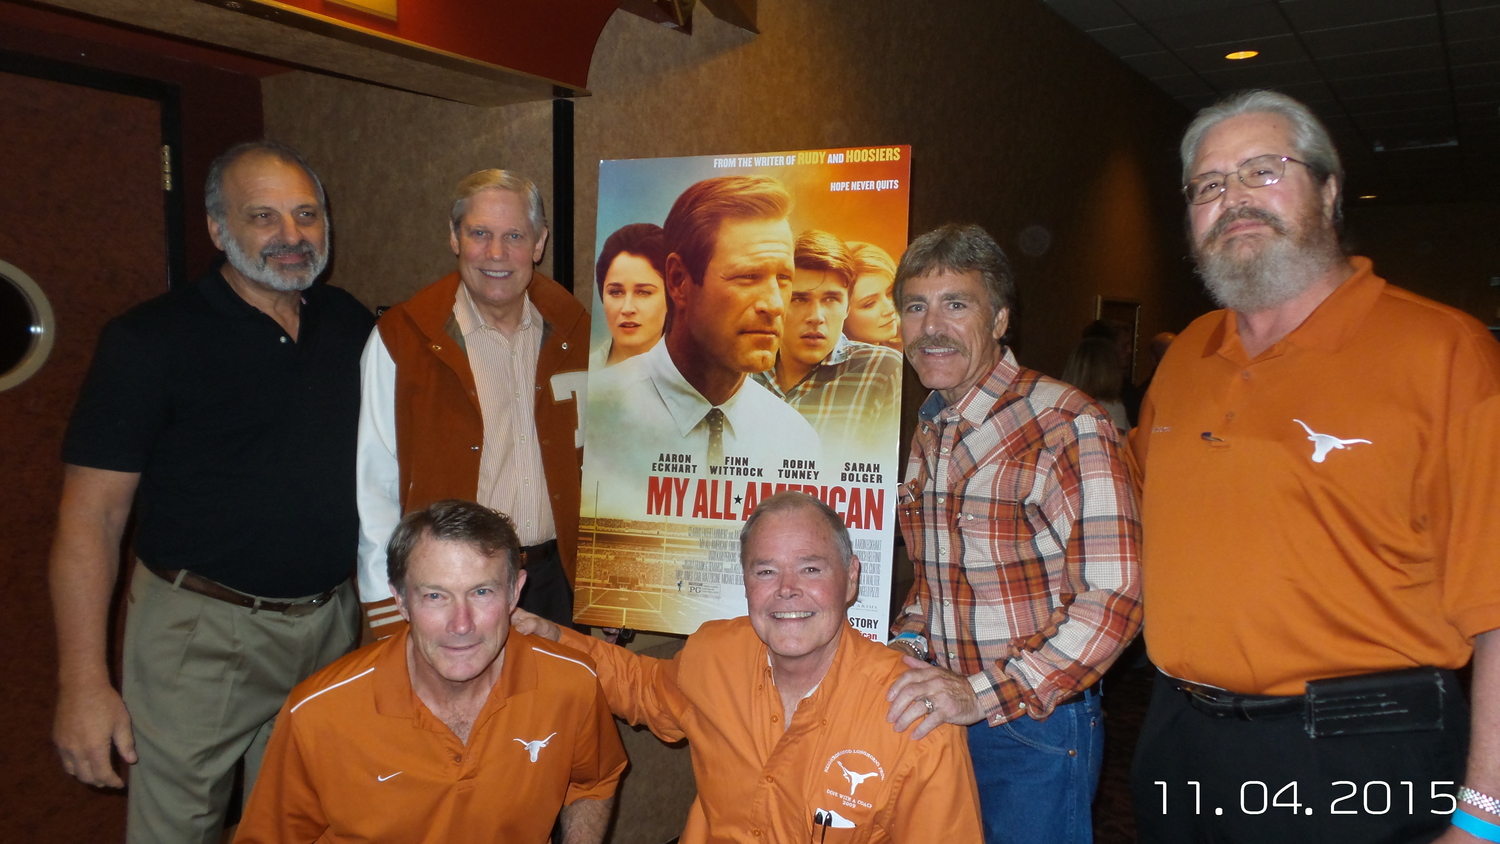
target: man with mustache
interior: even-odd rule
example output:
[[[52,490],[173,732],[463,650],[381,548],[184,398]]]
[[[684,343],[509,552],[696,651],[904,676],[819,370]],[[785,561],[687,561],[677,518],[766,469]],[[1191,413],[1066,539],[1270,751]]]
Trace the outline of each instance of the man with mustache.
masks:
[[[329,227],[322,185],[300,154],[280,144],[256,141],[231,148],[212,164],[206,186],[207,228],[228,261],[195,284],[146,302],[106,325],[62,449],[67,470],[49,571],[61,663],[54,737],[66,771],[88,785],[118,788],[125,784],[110,762],[112,749],[130,766],[127,838],[150,844],[218,841],[237,763],[245,761],[244,792],[250,794],[275,714],[294,685],[347,651],[356,642],[357,600],[351,580],[357,524],[353,479],[359,395],[358,360],[374,318],[343,290],[314,283],[328,262]],[[120,693],[111,687],[105,646],[122,537],[135,501],[137,505]]]
[[[761,464],[774,455],[816,461],[820,443],[809,423],[749,376],[773,367],[780,344],[794,270],[790,195],[779,182],[764,176],[730,176],[699,181],[677,198],[664,224],[667,255],[665,283],[672,307],[664,340],[649,351],[596,374],[589,393],[597,417],[611,424],[589,427],[584,487],[608,489],[613,478],[644,478],[661,453],[687,454],[697,475],[707,475],[706,466],[724,466],[727,458],[744,457]],[[638,489],[617,506],[639,507]],[[605,502],[605,513],[617,505]]]
[[[1144,569],[1150,658],[1161,669],[1137,749],[1133,788],[1142,841],[1390,842],[1500,840],[1500,587],[1493,564],[1500,524],[1500,348],[1478,320],[1385,283],[1366,258],[1346,254],[1340,243],[1343,168],[1327,131],[1305,105],[1279,93],[1249,90],[1200,111],[1180,143],[1189,230],[1199,275],[1223,309],[1199,318],[1170,344],[1147,396],[1130,447],[1143,481]],[[1455,677],[1473,655],[1473,719]]]
[[[916,722],[918,738],[941,723],[966,725],[988,842],[1083,844],[1092,840],[1090,808],[1100,772],[1103,732],[1098,681],[1140,627],[1139,528],[1134,493],[1115,426],[1104,408],[1068,385],[1021,366],[1003,344],[1014,298],[1014,280],[1004,252],[980,226],[949,225],[915,239],[901,259],[895,282],[906,355],[931,395],[921,407],[898,513],[916,579],[893,628],[892,647],[906,651],[909,670],[891,685],[888,717],[899,731]]]
[[[893,444],[899,436],[901,356],[893,350],[848,339],[842,334],[856,275],[856,264],[844,241],[824,231],[808,230],[797,237],[794,247],[795,270],[781,344],[775,367],[752,377],[799,411],[819,435],[826,451],[838,450],[851,456],[866,456],[874,449]]]
[[[384,547],[403,515],[449,498],[472,500],[512,517],[521,540],[527,583],[521,606],[560,623],[570,623],[579,502],[583,411],[590,327],[587,312],[569,290],[534,270],[544,254],[548,233],[540,192],[531,180],[515,172],[495,169],[473,172],[458,183],[450,213],[450,244],[458,268],[383,314],[364,354],[358,466],[360,589],[371,636],[384,639],[404,624],[386,583]]]

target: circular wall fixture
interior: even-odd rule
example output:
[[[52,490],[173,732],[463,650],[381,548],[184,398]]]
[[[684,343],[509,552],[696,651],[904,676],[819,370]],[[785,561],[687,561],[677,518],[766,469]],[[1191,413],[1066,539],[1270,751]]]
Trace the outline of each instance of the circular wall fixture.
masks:
[[[52,309],[46,296],[31,277],[10,263],[0,260],[0,391],[7,390],[25,382],[43,366],[52,350],[56,328]]]

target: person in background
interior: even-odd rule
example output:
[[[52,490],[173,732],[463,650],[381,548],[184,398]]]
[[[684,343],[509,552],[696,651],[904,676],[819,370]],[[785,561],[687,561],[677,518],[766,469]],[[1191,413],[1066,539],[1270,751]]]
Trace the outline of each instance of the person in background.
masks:
[[[1129,431],[1129,422],[1125,407],[1121,399],[1121,371],[1118,361],[1118,350],[1115,344],[1101,337],[1089,337],[1081,341],[1069,354],[1060,380],[1073,386],[1098,402],[1104,407],[1116,428],[1123,433]]]
[[[622,227],[606,239],[596,266],[596,283],[611,337],[591,353],[590,369],[598,370],[650,350],[662,338],[669,302],[665,292],[665,243],[662,227],[648,223],[637,223]]]
[[[1134,383],[1134,363],[1135,339],[1132,327],[1113,319],[1097,319],[1085,327],[1080,339],[1099,338],[1104,339],[1116,346],[1119,372],[1120,396],[1130,426],[1137,424],[1140,406],[1144,396],[1144,388]]]
[[[900,351],[900,319],[892,294],[896,269],[896,263],[884,249],[866,242],[851,241],[846,244],[855,267],[855,279],[850,291],[848,315],[843,328],[845,336],[854,341],[885,346]]]

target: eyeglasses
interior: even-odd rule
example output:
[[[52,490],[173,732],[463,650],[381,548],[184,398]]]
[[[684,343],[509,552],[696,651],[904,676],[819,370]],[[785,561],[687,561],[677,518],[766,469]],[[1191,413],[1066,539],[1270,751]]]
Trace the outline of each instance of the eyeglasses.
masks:
[[[1257,188],[1277,184],[1284,175],[1287,162],[1297,163],[1312,169],[1310,164],[1285,156],[1270,154],[1252,158],[1242,163],[1235,174],[1246,188]],[[1188,202],[1193,205],[1201,205],[1217,199],[1228,188],[1228,174],[1212,171],[1197,176],[1187,182],[1181,189]]]

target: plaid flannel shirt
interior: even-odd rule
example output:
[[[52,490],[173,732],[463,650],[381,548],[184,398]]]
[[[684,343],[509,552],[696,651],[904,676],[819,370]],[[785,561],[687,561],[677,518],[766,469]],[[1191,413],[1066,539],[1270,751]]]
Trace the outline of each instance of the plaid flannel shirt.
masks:
[[[991,726],[1025,715],[1045,719],[1060,701],[1093,685],[1141,627],[1138,551],[1140,526],[1133,488],[1115,428],[1102,408],[1072,387],[1020,366],[1008,350],[987,379],[951,407],[936,392],[923,405],[900,499],[900,523],[915,569],[915,582],[893,629],[927,638],[933,663],[968,676]]]
[[[841,335],[834,350],[800,382],[784,392],[776,383],[774,369],[752,374],[755,379],[793,407],[812,425],[827,449],[863,446],[888,445],[899,436],[900,389],[902,378],[902,356],[892,349],[853,341]]]

